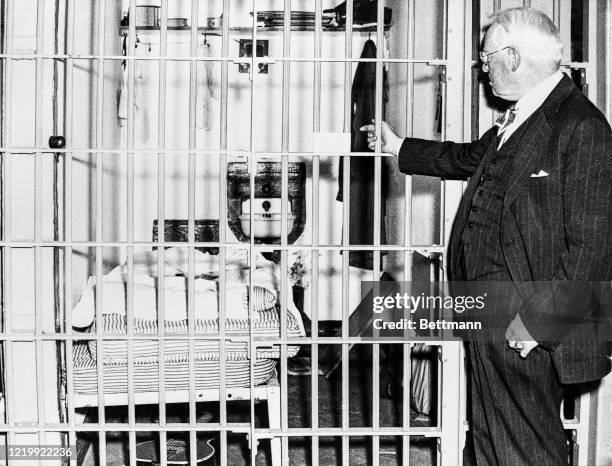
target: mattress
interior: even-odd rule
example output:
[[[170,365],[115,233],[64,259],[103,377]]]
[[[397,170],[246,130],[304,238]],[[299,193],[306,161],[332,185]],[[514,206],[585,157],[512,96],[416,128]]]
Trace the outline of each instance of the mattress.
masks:
[[[154,392],[158,390],[159,372],[159,345],[163,341],[165,390],[186,390],[189,386],[189,363],[192,358],[195,368],[195,389],[219,388],[220,364],[224,363],[226,388],[250,387],[252,364],[254,385],[263,384],[274,375],[277,362],[281,355],[280,346],[273,341],[282,335],[279,311],[279,267],[259,255],[255,257],[254,269],[249,268],[247,252],[228,252],[226,259],[225,326],[225,360],[220,361],[219,324],[219,280],[212,278],[219,273],[218,258],[195,251],[196,278],[193,282],[193,290],[189,290],[189,280],[183,276],[165,276],[161,281],[157,269],[157,254],[154,250],[134,257],[134,265],[131,275],[122,264],[103,277],[103,286],[98,290],[95,276],[90,278],[79,302],[72,312],[74,326],[82,329],[82,340],[75,343],[73,355],[75,392],[81,394],[97,393],[97,354],[101,347],[105,393],[128,393],[128,361],[127,314],[130,307],[133,326],[132,350],[133,388],[135,392]],[[293,302],[292,289],[287,287],[287,338],[298,338],[305,335],[301,317]],[[166,273],[185,273],[189,261],[185,250],[178,248],[165,251]],[[158,337],[159,295],[160,287],[164,288],[164,337]],[[193,309],[194,337],[189,338],[187,314]],[[96,314],[100,314],[102,340],[87,339],[96,337]],[[287,344],[287,357],[295,356],[300,347]],[[101,291],[103,304],[102,309],[95,308]],[[254,352],[250,351],[251,336],[256,341]],[[195,303],[186,302],[191,294]]]
[[[90,354],[87,344],[78,342],[73,347],[73,369],[74,392],[78,394],[96,394],[98,389],[96,360]],[[155,363],[134,362],[133,367],[132,385],[135,393],[145,393],[159,391],[159,365]],[[214,360],[194,360],[195,371],[194,375],[195,383],[194,389],[198,390],[209,389],[218,389],[220,385],[220,364],[218,358]],[[189,387],[189,360],[177,360],[165,363],[164,369],[165,391],[184,390]],[[119,393],[128,393],[128,366],[124,364],[105,364],[103,370],[104,393],[108,394]],[[245,359],[225,361],[225,372],[226,388],[250,387],[250,361]],[[271,359],[257,359],[254,363],[253,385],[263,384],[275,375],[276,361]]]
[[[272,340],[280,338],[280,317],[277,308],[253,313],[258,315],[253,321],[253,334],[257,342],[256,359],[280,359],[280,345],[274,345]],[[158,324],[156,320],[134,319],[133,335],[153,335],[152,339],[132,339],[133,359],[134,363],[157,363],[159,359],[159,338],[155,338],[158,332]],[[127,364],[127,340],[113,339],[101,341],[104,364]],[[165,361],[188,361],[189,345],[188,339],[167,338],[163,346]],[[199,361],[210,361],[219,359],[220,342],[208,339],[195,339],[193,347],[194,360]],[[102,319],[104,328],[103,335],[126,335],[126,317],[118,314],[103,314]],[[226,361],[249,360],[250,355],[246,341],[226,340]],[[250,333],[250,324],[248,319],[226,319],[226,337],[248,337]],[[219,336],[218,320],[198,320],[194,320],[194,334],[207,337]],[[288,338],[298,338],[304,335],[299,314],[288,310],[286,323]],[[188,321],[165,321],[165,334],[170,337],[179,337],[188,333]],[[87,345],[92,358],[97,358],[97,345],[95,340],[88,340]],[[300,348],[294,345],[287,345],[287,357],[294,357]],[[95,332],[95,326],[84,332],[83,336]]]

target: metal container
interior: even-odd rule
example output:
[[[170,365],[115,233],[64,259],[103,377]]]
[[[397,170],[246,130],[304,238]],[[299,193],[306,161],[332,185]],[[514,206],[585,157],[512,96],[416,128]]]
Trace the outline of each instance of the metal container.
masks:
[[[135,23],[136,27],[149,27],[154,28],[159,26],[160,11],[160,7],[155,5],[137,5],[135,8]]]
[[[250,235],[250,214],[253,213],[254,237],[256,243],[281,243],[281,219],[282,163],[259,161],[257,166],[255,177],[254,207],[250,209],[250,176],[247,163],[241,162],[228,163],[227,180],[228,224],[238,240],[248,242]],[[304,229],[306,217],[306,199],[305,195],[306,167],[303,162],[289,162],[287,167],[288,175],[287,195],[289,204],[287,208],[287,241],[290,245],[301,235]]]
[[[168,18],[167,21],[167,27],[172,28],[187,28],[188,26],[188,19],[186,18]]]

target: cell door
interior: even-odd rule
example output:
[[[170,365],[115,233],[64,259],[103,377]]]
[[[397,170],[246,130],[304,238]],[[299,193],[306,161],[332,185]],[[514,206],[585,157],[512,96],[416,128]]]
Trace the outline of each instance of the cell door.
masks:
[[[366,95],[378,130],[385,119],[402,135],[441,140],[469,140],[489,126],[495,112],[483,101],[475,72],[480,24],[488,12],[517,2],[399,1],[372,2],[317,0],[151,0],[4,0],[2,4],[2,334],[3,411],[0,428],[5,446],[50,447],[30,454],[58,462],[77,460],[79,464],[198,463],[215,460],[220,464],[460,464],[466,428],[463,346],[435,331],[416,334],[407,329],[388,336],[375,325],[371,296],[394,292],[439,295],[446,281],[446,249],[454,215],[464,188],[463,183],[399,174],[396,161],[377,144],[374,152],[359,147],[355,123]],[[564,65],[595,101],[606,95],[598,78],[596,3],[571,2],[575,12],[566,17],[563,2],[535,2],[552,11],[567,41],[583,29],[583,46]],[[582,462],[588,442],[588,398],[580,399],[580,416],[566,422],[578,445],[576,460]],[[435,306],[423,317],[430,321],[444,316]]]

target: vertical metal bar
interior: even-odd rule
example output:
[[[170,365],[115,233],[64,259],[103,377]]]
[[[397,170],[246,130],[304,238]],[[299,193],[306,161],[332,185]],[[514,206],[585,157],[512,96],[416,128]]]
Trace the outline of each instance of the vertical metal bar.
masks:
[[[220,351],[219,357],[220,365],[220,383],[219,388],[220,412],[219,419],[221,430],[220,446],[221,466],[227,466],[227,408],[226,375],[225,363],[227,359],[226,352],[226,279],[225,275],[226,253],[226,247],[219,247],[219,319]],[[228,136],[227,126],[228,120],[228,92],[229,70],[227,60],[222,60],[221,65],[220,123],[220,147],[222,152],[220,157],[219,200],[219,243],[225,245],[226,241],[226,232],[225,223],[227,216],[227,157],[226,153]],[[229,33],[230,11],[229,0],[223,0],[222,50],[220,55],[226,58],[229,54]]]
[[[160,58],[158,62],[159,89],[158,96],[158,194],[157,199],[158,223],[157,236],[159,247],[157,248],[158,258],[158,378],[158,404],[160,433],[159,437],[160,453],[160,462],[162,466],[167,465],[167,434],[165,430],[166,424],[165,375],[165,324],[165,235],[165,205],[166,131],[166,100],[167,56],[167,34],[168,0],[162,0],[160,16],[160,43],[159,56],[165,58]]]
[[[372,344],[372,426],[375,433],[380,427],[380,395],[379,391],[380,381],[380,346],[377,342]],[[374,194],[373,237],[373,244],[378,247],[381,243],[381,206],[383,201],[381,186],[381,166],[382,160],[380,155],[375,155],[374,162]],[[383,101],[383,61],[377,61],[375,69],[375,114],[376,134],[380,134],[382,120],[384,116],[382,111]],[[384,58],[385,41],[384,32],[384,2],[377,2],[377,56],[379,60]],[[381,266],[381,254],[378,250],[373,252],[373,272],[372,281],[379,281]],[[374,466],[379,465],[379,451],[380,439],[378,435],[372,435],[372,456]],[[382,138],[377,138],[375,150],[375,154],[380,154]],[[374,341],[378,338],[379,334],[378,330],[374,328]]]
[[[103,153],[98,151],[95,155],[96,159],[95,164],[96,183],[95,228],[95,235],[96,241],[103,241],[102,215],[103,205]],[[103,149],[103,133],[102,129],[103,119],[103,86],[104,66],[103,61],[97,58],[97,77],[95,90],[96,100],[95,141],[95,147],[99,150]],[[96,251],[97,276],[96,279],[97,296],[100,300],[100,304],[97,308],[97,315],[102,316],[102,298],[103,282],[102,274],[103,250],[100,246]],[[95,26],[94,36],[97,40],[97,48],[96,52],[100,55],[103,54],[104,30],[103,21],[102,4],[103,0],[97,1],[98,9],[97,13],[98,17]],[[97,340],[97,355],[103,354],[104,341]],[[103,371],[103,359],[98,358],[98,370]],[[104,329],[101,322],[100,326],[96,326],[97,333],[102,333]]]
[[[13,372],[13,341],[9,340],[4,343],[5,359],[6,368],[3,377],[5,385],[6,421],[10,428],[7,434],[7,444],[16,444],[13,427],[15,423],[14,400],[14,387],[12,383]],[[3,302],[2,315],[4,332],[9,335],[13,333],[12,316],[13,308],[11,270],[12,272],[12,247],[4,247],[3,251],[4,255],[2,267]],[[6,152],[3,163],[3,212],[4,218],[2,224],[4,241],[10,241],[12,237],[11,174],[11,154]],[[9,56],[6,61],[5,89],[4,102],[5,108],[3,121],[4,129],[4,140],[7,147],[12,147],[12,111],[13,61]],[[6,15],[6,52],[13,53],[13,41],[15,0],[11,0],[7,2]]]
[[[318,342],[319,269],[319,253],[318,249],[313,249],[311,255],[312,270],[311,301],[311,338],[313,342],[311,349],[311,427],[314,433],[319,430],[318,375],[319,346]],[[321,0],[315,0],[315,26],[314,55],[316,60],[314,64],[313,91],[313,133],[319,132],[321,127],[321,61],[320,63],[322,44],[322,7]],[[319,245],[319,214],[320,198],[319,194],[320,158],[319,154],[314,154],[312,160],[312,245],[315,247]],[[314,463],[318,465],[319,451],[319,445],[318,436],[313,435],[311,439],[312,457]]]
[[[585,3],[589,9],[585,12],[587,15],[587,31],[586,38],[583,36],[583,48],[585,39],[586,41],[586,53],[584,58],[588,61],[589,65],[584,71],[586,75],[586,81],[588,88],[588,97],[594,104],[599,105],[598,92],[598,87],[597,82],[598,76],[597,72],[598,68],[598,56],[601,55],[601,50],[598,46],[597,30],[598,12],[598,6],[596,0],[591,0]]]
[[[465,48],[465,5],[461,5],[457,2],[449,2],[447,12],[447,25],[446,40],[448,44],[446,74],[443,96],[443,138],[461,141],[464,135],[464,130],[462,105],[464,101],[465,61],[471,59],[471,50]],[[441,455],[440,460],[443,465],[459,459],[462,446],[460,442],[463,437],[460,411],[462,402],[460,398],[462,392],[460,388],[462,364],[461,343],[448,341],[441,344],[441,372],[440,399]],[[444,182],[441,216],[441,243],[447,246],[452,222],[462,191],[462,183],[454,181]],[[442,285],[445,280],[444,274],[437,273],[440,266],[436,263],[436,275],[439,275]],[[446,253],[437,258],[445,263]]]
[[[66,333],[65,308],[62,307],[63,293],[65,289],[63,287],[61,265],[61,251],[59,247],[53,247],[53,286],[54,294],[53,298],[55,333]],[[58,374],[56,383],[57,393],[58,419],[60,423],[68,423],[67,412],[68,408],[65,396],[67,391],[65,378],[59,375],[67,373],[66,362],[66,342],[58,340],[55,344],[57,365],[56,374]],[[53,157],[52,181],[53,217],[53,241],[59,241],[63,239],[60,232],[60,224],[63,220],[61,209],[62,201],[59,190],[64,188],[60,178],[60,171],[63,160],[57,153]],[[53,134],[60,134],[60,119],[66,110],[62,105],[65,101],[59,102],[61,98],[65,98],[59,83],[59,70],[60,62],[56,59],[53,64],[53,84],[52,99],[53,105],[52,130]],[[65,3],[57,2],[54,9],[54,27],[53,54],[60,54],[60,35],[61,27],[60,10]],[[61,437],[61,444],[66,445],[68,433]]]
[[[249,193],[250,213],[249,220],[250,224],[249,251],[249,269],[253,267],[256,258],[254,246],[254,209],[255,179],[257,172],[257,164],[255,146],[255,129],[254,125],[255,111],[255,100],[257,72],[257,61],[256,57],[257,43],[257,8],[256,1],[252,0],[252,5],[252,54],[250,64],[251,88],[250,111],[250,136],[249,159]],[[256,351],[254,333],[253,300],[249,299],[248,303],[249,323],[249,348],[250,372],[249,382],[250,428],[249,445],[251,452],[251,465],[255,466],[257,443],[255,439],[255,414],[253,394],[254,394],[254,366],[257,355]],[[249,271],[249,295],[253,297],[253,274]]]
[[[290,70],[291,62],[287,60],[290,56],[291,48],[291,0],[284,0],[283,43],[283,59],[282,99],[281,180],[281,245],[286,247],[288,239],[287,219],[289,198],[288,193],[288,174],[289,124]],[[280,338],[284,340],[287,338],[287,322],[288,250],[284,248],[281,252],[281,262],[280,267],[281,279]],[[280,382],[281,398],[281,432],[286,432],[288,425],[288,414],[287,401],[288,397],[287,382],[287,369],[286,364],[281,364],[281,378]],[[281,436],[281,456],[283,462],[289,463],[288,448],[288,440],[287,436]],[[287,345],[282,343],[280,353],[281,361],[287,361]]]
[[[460,397],[461,391],[457,389],[460,376],[459,374],[462,369],[462,360],[463,356],[462,345],[460,342],[445,342],[441,347],[442,352],[441,357],[441,394],[440,410],[442,414],[441,422],[440,426],[442,431],[441,438],[441,451],[440,460],[441,464],[452,464],[456,462],[461,458],[460,454],[463,447],[459,442],[461,425],[458,408],[461,402]]]
[[[190,63],[189,104],[189,139],[188,172],[188,308],[189,350],[189,386],[190,464],[197,464],[196,410],[195,395],[195,387],[196,379],[195,375],[194,344],[193,336],[195,332],[195,251],[194,247],[195,237],[195,205],[196,123],[197,77],[197,62],[192,59]],[[198,24],[198,1],[191,1],[190,56],[192,58],[197,56]]]
[[[351,132],[351,117],[352,113],[351,96],[352,66],[350,61],[352,54],[353,8],[354,4],[353,0],[346,0],[345,56],[345,80],[344,87],[345,91],[344,100],[344,132]],[[349,343],[342,342],[342,349],[342,466],[349,466],[349,410]],[[350,245],[350,157],[344,155],[343,160],[343,207],[342,240],[343,246]],[[342,339],[346,340],[349,336],[349,276],[349,251],[344,251],[342,257]]]
[[[447,80],[458,79],[458,76],[449,76],[447,67],[445,66],[442,70],[443,75],[441,87],[440,91],[442,96],[441,128],[441,140],[443,141],[447,140],[447,128],[452,124],[456,124],[455,122],[451,123],[447,121],[446,109],[447,107]],[[446,239],[445,231],[446,193],[446,180],[441,178],[440,185],[440,201],[439,224],[440,231],[439,236],[439,244],[444,246]]]
[[[136,447],[135,434],[132,429],[135,424],[134,379],[133,352],[134,321],[133,314],[134,284],[134,268],[133,264],[134,246],[134,192],[135,176],[134,172],[135,122],[134,108],[135,104],[135,83],[136,77],[135,68],[136,40],[135,21],[131,20],[129,26],[130,30],[128,48],[130,58],[128,62],[129,69],[128,76],[128,111],[127,134],[127,171],[126,175],[127,187],[127,266],[128,272],[126,310],[127,350],[127,372],[128,424],[130,428],[128,435],[130,465],[136,465],[135,451]],[[134,18],[136,10],[135,0],[130,0],[130,17]]]
[[[73,59],[67,57],[65,68],[65,125],[66,152],[64,156],[64,178],[63,182],[64,192],[64,229],[63,236],[66,243],[70,245],[65,248],[65,257],[64,261],[65,271],[65,288],[64,297],[65,301],[66,331],[68,335],[66,342],[68,423],[71,428],[75,427],[73,360],[73,354],[72,303],[72,259],[73,249],[71,245],[72,241],[72,160],[73,106]],[[66,42],[65,46],[67,55],[71,57],[74,49],[74,0],[66,0]],[[76,445],[76,434],[72,429],[69,433],[69,445]]]
[[[560,22],[561,6],[561,0],[553,0],[553,21],[559,30],[560,29],[561,21]]]
[[[411,358],[412,344],[403,344],[403,360],[402,379],[403,383],[402,416],[402,425],[405,430],[410,430],[410,416]],[[412,175],[407,175],[404,181],[405,198],[404,209],[404,244],[407,248],[412,246]],[[406,127],[406,135],[414,137],[414,64],[410,62],[407,66]],[[415,0],[409,0],[407,11],[407,59],[413,59],[415,50]],[[404,256],[404,280],[407,284],[408,289],[404,290],[407,294],[412,294],[412,271],[413,255],[412,251],[405,251]],[[402,436],[402,464],[406,465],[410,464],[410,436]],[[405,329],[405,337],[409,339],[409,331]]]
[[[42,282],[43,260],[43,251],[38,243],[42,241],[42,223],[43,219],[42,188],[43,177],[42,154],[38,149],[35,154],[35,177],[34,184],[35,207],[34,230],[34,257],[35,295],[34,299],[35,319],[35,333],[37,337],[42,335],[44,330],[42,313],[43,301]],[[43,0],[37,0],[36,47],[37,58],[35,64],[36,68],[35,87],[35,148],[42,148],[43,101],[43,77],[44,65],[42,57],[44,50],[44,25],[45,17]],[[37,409],[39,445],[44,445],[46,436],[44,431],[45,421],[45,395],[46,389],[43,384],[44,379],[44,356],[43,341],[36,339],[34,343],[35,349],[36,384],[37,396]]]

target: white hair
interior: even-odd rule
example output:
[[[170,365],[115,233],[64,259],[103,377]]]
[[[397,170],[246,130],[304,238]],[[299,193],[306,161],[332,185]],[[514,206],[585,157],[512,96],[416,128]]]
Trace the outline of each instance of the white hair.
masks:
[[[490,18],[487,29],[492,30],[494,26],[497,32],[501,31],[509,45],[517,48],[521,54],[532,66],[540,68],[545,67],[550,68],[551,72],[559,69],[563,54],[563,45],[560,39],[557,27],[547,15],[539,10],[531,8],[511,8],[494,13]]]

